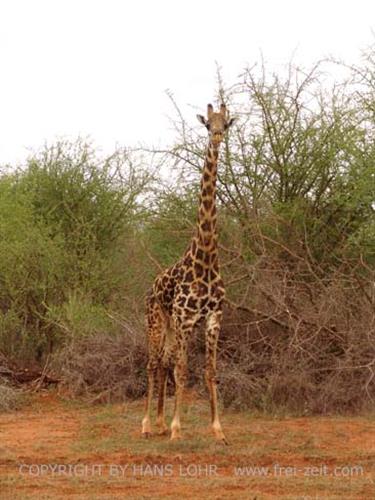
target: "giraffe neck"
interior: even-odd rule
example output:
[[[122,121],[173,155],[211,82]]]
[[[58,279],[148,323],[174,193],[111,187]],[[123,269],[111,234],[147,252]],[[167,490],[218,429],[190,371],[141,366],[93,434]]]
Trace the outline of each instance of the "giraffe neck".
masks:
[[[215,250],[217,246],[217,226],[216,203],[216,188],[217,172],[218,150],[218,146],[213,145],[211,140],[207,147],[202,176],[201,181],[197,230],[197,243],[203,250],[211,252]]]

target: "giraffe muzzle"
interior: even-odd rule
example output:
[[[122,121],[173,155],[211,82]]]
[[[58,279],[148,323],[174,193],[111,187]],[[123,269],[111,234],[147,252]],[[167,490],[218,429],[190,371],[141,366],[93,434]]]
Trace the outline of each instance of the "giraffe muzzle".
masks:
[[[211,139],[214,144],[218,144],[222,141],[223,137],[224,136],[220,133],[215,133],[211,135],[213,136],[212,137]]]

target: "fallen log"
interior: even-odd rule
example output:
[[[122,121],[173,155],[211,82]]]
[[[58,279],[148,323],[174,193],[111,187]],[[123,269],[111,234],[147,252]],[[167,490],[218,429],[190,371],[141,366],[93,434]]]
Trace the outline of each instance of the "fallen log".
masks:
[[[19,384],[38,383],[38,386],[56,384],[60,383],[60,379],[56,378],[45,373],[41,371],[30,370],[26,368],[21,370],[15,371],[11,370],[7,368],[1,367],[0,370],[0,377],[6,378],[14,383]]]

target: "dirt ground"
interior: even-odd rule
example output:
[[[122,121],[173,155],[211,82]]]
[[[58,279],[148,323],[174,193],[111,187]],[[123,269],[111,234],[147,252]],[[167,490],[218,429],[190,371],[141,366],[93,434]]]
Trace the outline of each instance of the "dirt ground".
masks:
[[[231,446],[217,445],[206,426],[209,419],[207,403],[190,395],[183,418],[183,440],[171,443],[168,437],[155,435],[146,441],[140,437],[140,426],[143,406],[142,402],[96,406],[66,401],[52,392],[35,394],[21,411],[0,414],[0,499],[58,499],[62,498],[95,499],[149,498],[260,499],[375,499],[375,415],[356,417],[266,417],[248,413],[222,411],[222,422]],[[169,401],[169,413],[173,403]]]

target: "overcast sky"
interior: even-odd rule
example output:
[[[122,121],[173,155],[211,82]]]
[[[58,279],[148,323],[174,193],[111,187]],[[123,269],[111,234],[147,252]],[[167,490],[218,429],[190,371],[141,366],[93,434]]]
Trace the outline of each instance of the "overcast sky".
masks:
[[[215,91],[215,61],[222,66],[227,80],[232,83],[245,66],[259,60],[260,50],[271,65],[287,62],[295,51],[294,60],[307,66],[323,56],[334,55],[351,62],[359,59],[361,50],[374,42],[375,16],[375,0],[365,0],[186,0],[0,0],[0,164],[22,162],[31,151],[58,137],[89,137],[105,152],[111,152],[116,144],[131,146],[141,142],[155,145],[169,137],[167,116],[174,113],[164,90],[170,89],[181,106],[194,105],[204,112],[207,103],[213,99]],[[191,108],[193,124],[195,112]]]

